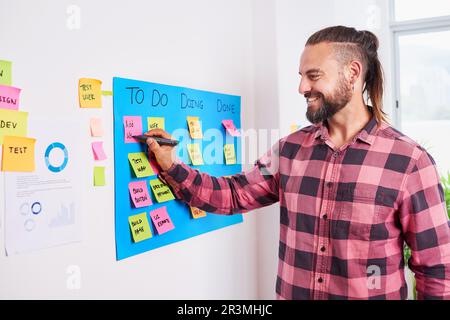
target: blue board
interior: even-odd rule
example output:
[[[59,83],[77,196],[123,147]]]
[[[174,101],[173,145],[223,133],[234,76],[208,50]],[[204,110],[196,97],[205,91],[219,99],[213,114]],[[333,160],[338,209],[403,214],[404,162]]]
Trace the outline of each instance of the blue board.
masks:
[[[148,181],[155,179],[156,175],[144,178],[136,178],[128,160],[128,154],[136,152],[147,152],[146,144],[139,143],[125,143],[123,116],[141,116],[143,131],[147,131],[147,117],[165,117],[165,130],[172,134],[175,139],[180,140],[177,150],[178,157],[186,163],[190,163],[186,145],[198,141],[203,149],[204,165],[192,167],[214,176],[230,175],[241,172],[241,138],[228,135],[222,124],[222,120],[232,119],[237,128],[241,127],[240,116],[240,97],[186,88],[114,77],[113,82],[114,131],[115,185],[115,218],[116,258],[119,260],[224,227],[244,221],[242,215],[238,214],[227,216],[208,213],[206,217],[193,219],[188,206],[180,200],[174,200],[161,203],[157,202],[150,188]],[[146,212],[153,237],[134,244],[128,220],[128,216]],[[128,185],[130,181],[146,180],[153,205],[141,208],[134,208],[129,193]],[[151,221],[149,212],[165,205],[169,215],[176,228],[159,236]],[[203,139],[192,141],[188,133],[187,116],[199,116],[202,125]],[[223,147],[224,143],[234,143],[237,162],[233,165],[224,164]]]

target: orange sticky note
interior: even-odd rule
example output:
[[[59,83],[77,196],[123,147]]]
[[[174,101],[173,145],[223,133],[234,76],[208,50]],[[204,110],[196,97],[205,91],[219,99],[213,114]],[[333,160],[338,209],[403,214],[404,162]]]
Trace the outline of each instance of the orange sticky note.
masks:
[[[95,79],[84,78],[80,78],[78,84],[79,100],[80,108],[102,108],[101,91],[101,87],[102,81]]]
[[[36,139],[23,137],[9,136],[5,136],[3,141],[2,164],[2,171],[27,172],[33,172],[35,169],[35,145]]]
[[[193,218],[196,219],[204,217],[206,217],[206,213],[205,211],[195,207],[190,207],[190,210]]]
[[[104,133],[102,123],[100,118],[91,118],[90,123],[91,136],[94,137],[102,137]]]

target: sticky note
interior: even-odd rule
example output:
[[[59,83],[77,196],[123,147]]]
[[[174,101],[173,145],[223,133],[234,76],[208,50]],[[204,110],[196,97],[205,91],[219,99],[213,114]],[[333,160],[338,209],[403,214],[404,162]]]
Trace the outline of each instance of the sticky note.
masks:
[[[202,133],[201,122],[199,121],[199,117],[196,117],[188,116],[187,119],[190,135],[192,139],[202,139]]]
[[[0,108],[5,109],[18,110],[19,108],[19,102],[21,89],[10,86],[0,85]]]
[[[131,216],[128,219],[131,230],[132,236],[135,243],[148,239],[152,237],[152,235],[149,223],[147,217],[147,216],[146,212]]]
[[[166,206],[159,208],[150,212],[150,216],[152,220],[154,225],[156,228],[159,235],[160,235],[174,229],[175,227],[172,222],[168,214]]]
[[[0,60],[0,85],[4,85],[11,86],[12,84],[12,61]]]
[[[229,165],[236,164],[236,157],[235,153],[234,144],[226,144],[224,145],[224,149],[225,161],[226,165]]]
[[[148,190],[146,181],[137,181],[133,182],[129,182],[129,188],[130,196],[134,205],[135,208],[138,208],[152,205],[152,203]]]
[[[124,135],[125,139],[125,143],[135,143],[139,142],[139,141],[132,137],[135,135],[142,135],[143,133],[142,124],[142,120],[141,116],[124,116],[123,119],[125,133]]]
[[[3,138],[5,135],[14,136],[27,136],[27,127],[28,113],[26,112],[17,111],[4,109],[0,109],[0,144],[4,143],[3,142]]]
[[[103,160],[107,159],[107,157],[104,151],[103,146],[103,142],[101,141],[97,141],[99,142],[92,142],[92,148],[95,160]]]
[[[94,186],[104,186],[106,185],[105,178],[105,167],[94,167]]]
[[[148,126],[148,130],[156,129],[157,128],[165,130],[165,119],[162,117],[148,117],[147,120]]]
[[[298,130],[299,129],[299,125],[295,124],[292,124],[290,127],[290,132],[292,133]]]
[[[153,193],[158,203],[168,201],[176,199],[175,198],[173,194],[169,187],[159,179],[155,179],[150,181],[150,185]]]
[[[104,132],[101,119],[99,118],[91,118],[90,122],[90,126],[91,136],[94,137],[102,137],[104,133]]]
[[[131,165],[136,176],[136,177],[141,178],[150,176],[154,175],[154,173],[151,167],[146,154],[145,152],[139,152],[135,153],[129,153],[128,156],[129,161]]]
[[[227,119],[229,120],[223,120],[222,123],[224,127],[225,127],[227,132],[232,136],[240,136],[240,133],[238,129],[236,128],[232,119]]]
[[[23,137],[11,136],[5,136],[3,141],[2,164],[2,171],[27,172],[33,172],[35,169],[35,143],[36,139]]]
[[[195,207],[190,207],[190,210],[193,218],[196,219],[204,217],[206,217],[206,211],[200,209]]]
[[[203,162],[202,153],[200,149],[200,145],[199,143],[196,143],[192,144],[187,144],[188,153],[193,165],[203,165]]]
[[[80,108],[102,108],[101,91],[101,87],[102,81],[95,79],[84,78],[80,78],[79,81],[78,86],[79,100]]]

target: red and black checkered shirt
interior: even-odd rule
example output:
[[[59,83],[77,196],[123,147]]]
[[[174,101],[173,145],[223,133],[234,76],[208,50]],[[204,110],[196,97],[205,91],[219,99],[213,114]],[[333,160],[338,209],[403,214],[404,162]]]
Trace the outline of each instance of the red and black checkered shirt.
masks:
[[[276,145],[257,161],[251,170],[228,177],[214,177],[193,169],[178,161],[167,171],[159,174],[172,188],[177,197],[192,206],[211,212],[226,214],[245,212],[280,201],[280,228],[279,261],[276,291],[278,299],[407,299],[407,288],[404,276],[403,250],[405,241],[411,249],[410,268],[415,274],[418,299],[450,299],[450,231],[443,191],[433,158],[419,145],[386,123],[379,125],[373,118],[350,143],[337,149],[330,139],[327,128],[324,124],[306,127],[280,140]]]

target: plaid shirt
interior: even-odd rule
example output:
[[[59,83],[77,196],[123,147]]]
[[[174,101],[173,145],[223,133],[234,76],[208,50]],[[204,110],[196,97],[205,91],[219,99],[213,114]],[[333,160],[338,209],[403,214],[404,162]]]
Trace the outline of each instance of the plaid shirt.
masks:
[[[379,125],[373,117],[362,131],[349,143],[337,149],[329,137],[327,127],[323,124],[306,127],[282,139],[246,172],[228,177],[214,177],[197,171],[178,161],[171,168],[159,174],[172,188],[177,197],[190,205],[210,212],[229,214],[248,211],[280,201],[280,226],[279,259],[276,291],[278,299],[407,299],[407,288],[404,276],[403,244],[405,240],[411,249],[412,254],[408,265],[415,274],[418,299],[450,299],[450,232],[443,191],[432,157],[419,145],[387,124]]]

